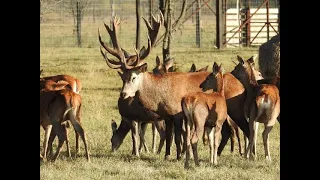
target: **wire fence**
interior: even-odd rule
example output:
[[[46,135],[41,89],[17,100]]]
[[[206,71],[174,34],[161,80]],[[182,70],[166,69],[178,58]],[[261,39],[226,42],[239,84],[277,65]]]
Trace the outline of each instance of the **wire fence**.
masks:
[[[119,38],[124,48],[132,48],[135,43],[136,31],[136,13],[135,0],[112,0],[97,0],[86,1],[82,0],[63,0],[59,1],[43,1],[40,7],[41,18],[40,23],[40,47],[77,47],[76,18],[76,1],[80,1],[83,6],[81,26],[81,41],[82,47],[97,47],[99,46],[97,29],[100,28],[103,38],[107,40],[109,37],[107,32],[104,27],[103,23],[109,24],[110,19],[113,14],[121,18],[121,27],[119,31]],[[181,47],[196,47],[196,24],[195,15],[197,10],[196,5],[196,0],[187,0],[187,10],[183,20],[184,23],[173,33],[172,40],[172,47],[178,46]],[[216,29],[215,0],[200,0],[200,10],[201,18],[200,22],[201,46],[211,48],[216,44]],[[140,0],[140,4],[141,16],[149,20],[150,1],[152,4],[152,13],[156,15],[159,11],[159,0]],[[182,5],[182,0],[172,1],[172,23],[180,16]],[[141,45],[147,44],[147,37],[145,36],[147,29],[141,20]],[[236,7],[236,0],[230,1],[225,5],[227,9]],[[256,1],[252,1],[250,6],[257,6],[264,0]],[[269,6],[276,6],[277,1],[272,1]],[[165,30],[163,26],[160,32],[160,36]]]

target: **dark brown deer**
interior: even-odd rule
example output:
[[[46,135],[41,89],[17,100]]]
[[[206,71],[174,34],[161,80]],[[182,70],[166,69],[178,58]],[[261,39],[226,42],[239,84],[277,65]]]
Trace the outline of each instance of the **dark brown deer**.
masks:
[[[55,161],[59,155],[63,144],[66,139],[66,135],[63,131],[61,124],[65,121],[69,119],[75,130],[79,134],[83,141],[86,153],[87,160],[90,161],[87,145],[85,133],[81,125],[79,120],[81,117],[81,96],[70,89],[66,88],[61,90],[53,91],[40,91],[40,124],[45,130],[45,138],[43,144],[43,159],[47,159],[48,139],[52,129],[57,136],[58,136],[59,142],[57,150],[52,160]]]
[[[212,74],[216,80],[216,84],[209,88],[214,88],[214,92],[208,93],[200,92],[196,92],[190,93],[183,97],[181,101],[181,105],[185,119],[186,138],[187,144],[187,150],[185,162],[185,168],[189,168],[189,163],[191,147],[192,147],[195,164],[199,167],[199,161],[198,157],[197,144],[199,137],[203,135],[204,129],[206,125],[206,131],[208,134],[209,139],[210,155],[210,163],[217,165],[217,152],[220,139],[222,126],[227,117],[227,109],[226,100],[224,96],[224,88],[222,71],[222,67],[218,66],[215,61],[213,65],[213,70]],[[200,87],[202,88],[208,84],[201,84]]]
[[[244,108],[244,114],[249,120],[250,137],[249,138],[249,145],[246,149],[245,157],[249,159],[249,151],[251,157],[256,160],[256,146],[258,127],[259,123],[264,123],[265,128],[262,134],[266,160],[271,161],[271,158],[269,148],[269,134],[273,127],[280,112],[280,100],[279,91],[276,85],[268,84],[258,84],[253,74],[254,64],[254,56],[250,57],[248,60],[244,61],[242,57],[237,56],[239,62],[231,73],[242,82],[245,87],[247,93],[247,97],[246,102]]]
[[[113,134],[111,139],[113,151],[119,148],[124,138],[131,128],[131,120],[128,124],[127,121],[129,119],[139,119],[139,121],[143,123],[140,131],[140,139],[142,142],[139,149],[141,150],[142,145],[146,148],[144,141],[144,135],[146,122],[155,121],[161,121],[155,113],[149,112],[144,108],[140,105],[136,99],[132,98],[125,99],[119,98],[118,103],[119,111],[122,117],[121,124],[117,130],[117,124],[112,120]],[[148,33],[150,38],[148,40],[148,48],[142,47],[139,54],[131,55],[126,51],[118,46],[117,37],[117,29],[119,28],[120,20],[114,17],[112,20],[112,30],[108,25],[104,24],[110,36],[113,43],[114,49],[109,48],[101,39],[100,30],[99,31],[99,40],[102,46],[111,54],[116,56],[121,59],[125,57],[127,64],[135,63],[138,56],[143,59],[143,58],[147,57],[152,47],[155,42],[160,27],[163,20],[162,13],[157,19],[153,16],[151,24],[143,18],[144,19],[148,29]],[[123,77],[122,75],[124,68],[119,68],[119,67],[117,62],[111,60],[110,64],[107,60],[106,62],[109,67],[114,69],[118,69],[119,74],[122,79]],[[155,122],[157,128],[160,134],[161,139],[163,137],[163,133],[161,133],[161,122]],[[162,146],[160,139],[160,144],[158,150],[159,153]],[[101,50],[101,52],[106,59],[108,59],[105,54]],[[121,56],[117,56],[117,52],[121,54]],[[153,152],[155,149],[153,144],[153,146]]]
[[[156,114],[165,119],[166,129],[166,152],[165,157],[168,158],[170,154],[170,143],[172,135],[172,127],[174,122],[175,131],[176,131],[175,140],[177,148],[177,158],[180,159],[181,147],[179,146],[181,139],[180,134],[182,123],[182,110],[180,104],[182,97],[188,93],[202,91],[200,85],[210,73],[206,72],[182,73],[178,72],[165,74],[162,76],[154,75],[150,73],[146,72],[147,65],[143,61],[149,53],[151,49],[151,43],[153,38],[148,38],[148,48],[139,52],[134,57],[126,56],[118,43],[116,32],[121,22],[112,18],[113,31],[106,25],[106,27],[113,43],[114,48],[111,48],[103,42],[99,30],[99,39],[101,46],[119,60],[113,60],[108,58],[105,53],[101,50],[101,52],[107,64],[110,68],[118,70],[120,76],[123,82],[123,85],[119,101],[126,101],[128,97],[134,97],[138,99],[138,103],[144,108],[151,112]],[[241,82],[229,73],[224,74],[225,86],[225,96],[227,100],[228,110],[228,114],[238,125],[247,137],[249,137],[249,130],[248,123],[244,117],[243,112],[239,107],[243,107],[246,96],[245,90]],[[137,145],[137,138],[138,132],[137,127],[137,122],[138,118],[134,118],[127,116],[126,120],[130,120],[133,140],[133,154],[139,156]],[[230,136],[230,133],[225,133],[228,135],[222,135],[221,143],[218,149],[218,156],[221,153]],[[125,108],[118,108],[121,116],[125,115]],[[231,128],[224,124],[226,130],[229,131]],[[161,23],[151,23],[153,24],[159,24]],[[154,29],[158,28],[150,28]]]

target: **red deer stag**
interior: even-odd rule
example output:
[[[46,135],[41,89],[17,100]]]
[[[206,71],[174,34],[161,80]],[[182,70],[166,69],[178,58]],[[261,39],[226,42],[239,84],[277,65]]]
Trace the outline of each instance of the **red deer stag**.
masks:
[[[59,142],[57,150],[52,160],[55,161],[60,153],[63,144],[66,139],[66,135],[61,128],[61,124],[66,120],[70,120],[75,130],[80,136],[83,140],[86,153],[87,160],[90,161],[87,145],[85,133],[80,123],[81,114],[81,96],[70,89],[66,88],[61,90],[53,91],[44,91],[40,92],[40,124],[45,130],[45,138],[43,144],[43,151],[44,149],[43,158],[46,159],[47,157],[48,139],[52,129],[57,136],[58,136]]]
[[[129,121],[130,125],[127,123],[128,119],[137,119],[143,123],[152,121],[159,126],[156,126],[162,137],[160,123],[154,121],[159,121],[158,116],[154,113],[150,112],[141,106],[136,99],[132,98],[125,99],[119,98],[118,103],[119,111],[122,117],[121,123],[118,129],[115,121],[112,121],[113,135],[111,139],[113,151],[119,148],[124,138],[131,128],[131,120]],[[102,46],[110,53],[120,59],[126,59],[127,64],[134,63],[138,55],[131,55],[123,49],[119,47],[117,40],[117,30],[120,24],[120,20],[114,17],[111,21],[112,21],[112,31],[108,25],[104,24],[111,38],[113,45],[115,49],[109,48],[101,39],[100,31],[98,28],[99,34],[99,40]],[[160,27],[163,20],[162,14],[156,19],[153,15],[151,26],[149,22],[144,19],[148,29],[149,38],[148,41],[148,48],[143,47],[140,51],[139,57],[143,59],[147,57],[152,47],[156,40],[158,33]],[[111,64],[109,61],[105,61],[110,68],[117,69],[119,74],[122,79],[124,78],[122,74],[125,70],[125,67],[120,67],[118,62],[111,60]],[[141,145],[145,145],[143,136],[145,127],[144,124],[141,128],[142,136],[140,136],[141,141],[144,141],[139,145],[141,150]],[[161,141],[158,150],[158,153],[161,149]],[[102,55],[107,59],[106,55],[101,51]],[[153,144],[153,149],[155,147]],[[132,152],[135,153],[135,151]]]
[[[199,166],[198,153],[197,148],[197,144],[199,137],[203,135],[205,125],[209,137],[210,157],[210,163],[217,165],[217,152],[221,134],[222,125],[227,117],[227,109],[226,100],[224,96],[224,88],[222,71],[222,67],[218,66],[215,61],[212,68],[213,70],[212,74],[216,80],[216,84],[212,87],[215,92],[208,93],[200,92],[196,92],[190,93],[183,97],[181,101],[181,105],[185,118],[185,122],[187,149],[185,163],[185,168],[189,168],[189,163],[191,147],[193,152],[194,160],[196,165]],[[201,88],[208,83],[199,85]]]
[[[239,62],[231,73],[242,82],[245,87],[247,93],[247,97],[246,102],[244,107],[245,115],[249,120],[249,127],[250,131],[249,144],[248,148],[246,148],[245,157],[249,159],[249,152],[251,157],[256,160],[256,146],[258,127],[259,123],[264,123],[265,128],[262,134],[266,160],[271,161],[271,158],[269,148],[269,134],[273,127],[280,112],[280,99],[279,92],[278,88],[274,85],[270,84],[263,84],[259,85],[253,74],[254,60],[254,56],[250,57],[248,60],[244,61],[242,57],[237,56]]]

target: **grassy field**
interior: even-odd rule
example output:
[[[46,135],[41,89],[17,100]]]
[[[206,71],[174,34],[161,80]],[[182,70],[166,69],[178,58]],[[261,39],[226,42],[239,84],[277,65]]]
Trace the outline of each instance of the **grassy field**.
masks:
[[[164,160],[164,147],[160,155],[151,153],[142,152],[140,160],[131,155],[132,144],[131,139],[131,134],[127,135],[122,145],[117,152],[111,154],[111,144],[110,140],[112,135],[111,124],[113,118],[119,125],[120,117],[117,107],[117,101],[122,82],[116,71],[109,68],[104,61],[99,51],[98,38],[90,40],[93,44],[82,48],[70,47],[47,47],[42,42],[40,48],[40,67],[44,69],[43,76],[62,74],[68,74],[76,77],[81,80],[83,87],[81,94],[83,99],[82,118],[82,123],[87,135],[91,160],[90,164],[87,162],[84,155],[83,143],[80,141],[81,153],[76,159],[66,157],[66,146],[63,147],[63,151],[58,159],[55,163],[48,162],[40,164],[40,179],[45,180],[58,179],[62,180],[77,179],[171,179],[253,179],[257,180],[264,179],[280,179],[280,127],[278,122],[270,133],[270,146],[271,156],[273,161],[271,163],[264,160],[264,153],[261,133],[264,125],[260,125],[258,138],[257,149],[258,158],[255,162],[246,160],[239,155],[237,145],[234,154],[230,153],[230,143],[228,143],[219,159],[217,167],[209,165],[209,147],[204,146],[200,141],[198,147],[201,166],[196,168],[192,159],[191,164],[192,168],[189,170],[184,170],[184,160],[180,161],[175,160],[176,151],[174,145],[171,149],[171,160],[167,161]],[[222,63],[226,71],[231,71],[234,66],[232,60],[236,60],[237,55],[247,58],[258,52],[258,48],[241,48],[221,50],[217,50],[213,48],[204,48],[200,49],[175,46],[171,49],[180,72],[181,71],[188,71],[193,62],[199,68],[208,65],[210,72],[213,63],[215,60],[218,64]],[[146,60],[149,72],[155,65],[155,59],[156,55],[161,55],[161,46],[155,48]],[[74,155],[75,149],[75,143],[74,132],[70,130],[69,135],[72,155]],[[146,135],[146,140],[151,150],[151,125],[149,125]],[[43,132],[42,127],[40,130],[40,150],[42,150]],[[134,54],[132,47],[133,41],[130,41],[127,50]],[[41,31],[42,36],[51,36],[45,31]],[[103,31],[104,37],[107,38],[107,33]]]

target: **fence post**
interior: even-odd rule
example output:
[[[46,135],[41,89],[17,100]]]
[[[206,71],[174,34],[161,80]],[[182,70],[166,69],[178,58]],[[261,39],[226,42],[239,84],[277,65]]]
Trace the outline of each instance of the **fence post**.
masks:
[[[225,39],[225,33],[224,26],[225,28],[225,23],[222,5],[222,0],[216,0],[216,45],[218,49],[220,49],[224,48],[225,44],[224,45]]]

